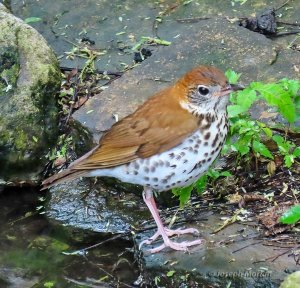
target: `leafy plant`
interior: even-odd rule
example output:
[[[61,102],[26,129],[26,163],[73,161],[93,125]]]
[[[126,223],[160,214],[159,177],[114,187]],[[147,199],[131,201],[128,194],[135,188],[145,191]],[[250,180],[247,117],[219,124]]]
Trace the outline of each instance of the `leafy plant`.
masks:
[[[192,191],[195,190],[199,195],[203,193],[205,191],[208,182],[212,182],[216,180],[221,177],[227,177],[232,175],[229,171],[219,171],[215,169],[209,169],[208,172],[203,175],[194,183],[188,186],[181,188],[174,188],[173,187],[172,192],[175,196],[179,196],[180,206],[181,207],[182,207],[189,201]]]
[[[273,156],[269,149],[261,142],[262,136],[265,136],[266,139],[272,137],[272,130],[263,123],[256,120],[256,121],[251,120],[246,117],[239,119],[231,119],[230,131],[231,137],[224,147],[223,153],[228,151],[230,149],[235,152],[237,152],[241,157],[250,158],[250,154],[251,150],[258,158],[260,155],[273,160]],[[238,136],[234,138],[233,136]]]
[[[269,83],[265,84],[258,82],[253,82],[250,84],[250,88],[258,92],[263,99],[265,99],[268,104],[277,108],[277,109],[288,122],[292,123],[300,119],[300,95],[297,94],[300,88],[300,81],[294,80],[283,79],[275,83]]]
[[[72,60],[76,57],[86,59],[84,66],[81,71],[79,77],[82,83],[83,81],[87,74],[93,74],[95,71],[95,61],[96,61],[98,57],[105,55],[108,51],[104,50],[99,51],[88,47],[84,44],[86,46],[82,46],[82,44],[78,45],[77,45],[73,43],[74,47],[70,50],[72,51],[65,52],[66,56],[66,59],[70,59]]]
[[[300,147],[296,147],[296,144],[283,138],[282,136],[278,135],[274,135],[272,138],[277,144],[280,154],[284,156],[284,163],[286,167],[290,168],[295,161],[295,159],[299,157],[300,155]]]
[[[52,149],[46,156],[50,161],[52,161],[61,158],[66,157],[67,152],[69,147],[73,145],[73,140],[71,136],[67,137],[65,134],[61,134],[58,140],[57,147]]]
[[[249,111],[253,103],[259,100],[265,100],[269,105],[274,107],[286,120],[290,125],[300,119],[300,96],[298,92],[300,89],[300,82],[296,80],[283,79],[275,83],[269,83],[265,84],[260,82],[253,82],[246,88],[242,91],[232,94],[230,98],[231,105],[228,106],[228,113],[230,124],[230,137],[225,146],[223,153],[229,150],[236,151],[240,156],[250,160],[252,151],[256,158],[263,157],[270,159],[274,159],[273,155],[263,142],[263,140],[273,139],[277,144],[279,153],[284,156],[284,165],[289,168],[294,163],[295,159],[300,156],[300,148],[291,142],[286,140],[281,135],[274,135],[270,127],[260,121],[251,119]],[[231,83],[236,83],[240,75],[230,70],[225,73]]]
[[[140,41],[135,45],[133,46],[131,50],[134,51],[139,51],[144,44],[152,44],[167,46],[171,45],[171,42],[161,39],[157,38],[142,36]]]

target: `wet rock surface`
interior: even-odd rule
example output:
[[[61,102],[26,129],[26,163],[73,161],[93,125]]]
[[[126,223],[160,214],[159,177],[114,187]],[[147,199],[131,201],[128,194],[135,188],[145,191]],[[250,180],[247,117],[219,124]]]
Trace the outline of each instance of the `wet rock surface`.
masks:
[[[38,283],[38,277],[28,277],[27,272],[29,272],[24,269],[16,269],[0,268],[0,283],[1,287],[21,287],[28,288],[33,286]]]
[[[0,195],[1,208],[0,215],[0,288],[56,287],[100,287],[115,287],[114,284],[132,283],[136,279],[137,269],[131,250],[132,243],[129,234],[128,240],[119,239],[107,241],[106,235],[82,229],[50,223],[44,215],[45,195],[41,194],[35,189],[6,188]],[[105,244],[83,251],[88,247],[105,241]]]
[[[179,34],[178,26],[174,27],[173,23],[178,21],[194,24],[201,23],[203,19],[212,18],[227,18],[232,22],[237,21],[239,17],[251,17],[256,13],[273,7],[279,8],[283,3],[277,0],[266,3],[260,0],[246,1],[241,5],[236,1],[211,0],[175,2],[170,0],[161,2],[153,1],[142,2],[137,0],[129,1],[100,1],[90,0],[83,2],[79,0],[70,1],[66,0],[49,2],[45,0],[39,0],[32,5],[23,1],[9,1],[12,12],[22,19],[34,16],[43,20],[32,24],[47,40],[60,58],[61,66],[75,67],[84,65],[85,59],[76,58],[75,62],[71,57],[67,57],[65,52],[70,52],[75,45],[79,45],[82,38],[91,41],[93,50],[107,51],[96,63],[96,67],[101,70],[120,70],[124,63],[128,65],[132,64],[133,54],[132,47],[140,41],[142,36],[148,36],[153,37],[157,35],[163,39],[173,42],[175,36]],[[300,3],[293,1],[276,12],[284,15],[279,17],[293,23],[299,20],[298,12]],[[288,46],[293,36],[275,39],[279,43]],[[155,21],[156,17],[163,20],[159,22]],[[231,36],[226,34],[226,38]]]
[[[197,287],[196,284],[217,287],[225,287],[231,283],[231,287],[277,287],[288,274],[288,273],[297,269],[294,261],[287,255],[280,257],[273,262],[265,260],[278,254],[278,248],[270,246],[260,238],[261,234],[256,228],[248,225],[238,224],[231,225],[216,234],[212,233],[220,226],[222,215],[216,213],[203,215],[207,219],[185,226],[196,228],[200,231],[200,236],[173,238],[178,242],[195,239],[195,237],[199,237],[204,240],[204,245],[190,249],[189,253],[170,251],[154,254],[147,253],[147,248],[143,247],[140,261],[144,272],[143,276],[146,283],[154,283],[154,278],[158,276],[157,280],[161,286],[172,287],[172,282],[177,288],[184,283],[193,287]],[[176,271],[172,277],[167,277],[168,271]],[[149,233],[144,233],[141,238],[143,239],[152,235]],[[162,243],[158,241],[154,246],[157,246]],[[199,209],[199,214],[204,212]]]
[[[114,188],[110,187],[103,183],[96,183],[85,179],[83,180],[75,180],[70,183],[66,183],[55,186],[51,190],[51,198],[48,204],[47,215],[50,219],[55,219],[56,222],[69,226],[107,234],[112,234],[121,233],[128,234],[132,227],[137,227],[140,223],[142,219],[146,219],[148,213],[142,208],[142,199],[134,194],[122,193]]]
[[[53,52],[47,45],[43,37],[35,30],[11,14],[0,4],[0,83],[0,178],[3,185],[19,185],[29,183],[37,183],[40,179],[40,174],[47,161],[45,157],[49,149],[56,141],[58,130],[58,110],[56,106],[55,94],[59,91],[60,83],[60,73],[57,60]]]
[[[104,53],[96,64],[98,69],[105,70],[120,70],[124,67],[122,63],[128,63],[132,62],[132,55],[126,53],[126,51],[131,49],[130,45],[136,41],[139,41],[141,36],[152,34],[152,20],[159,12],[159,6],[153,1],[142,2],[138,0],[129,1],[125,2],[121,0],[113,1],[101,1],[89,0],[83,2],[79,0],[67,1],[53,1],[51,5],[47,4],[47,0],[35,2],[35,5],[28,5],[21,1],[16,1],[11,5],[12,11],[23,19],[35,15],[42,18],[44,20],[33,24],[45,37],[59,56],[64,56],[66,52],[72,51],[73,43],[88,40],[93,48]],[[74,67],[74,62],[71,57],[67,58],[63,57],[60,61],[62,66],[69,67]],[[83,67],[86,59],[80,58],[76,58],[76,66]],[[133,39],[128,36],[132,33]]]

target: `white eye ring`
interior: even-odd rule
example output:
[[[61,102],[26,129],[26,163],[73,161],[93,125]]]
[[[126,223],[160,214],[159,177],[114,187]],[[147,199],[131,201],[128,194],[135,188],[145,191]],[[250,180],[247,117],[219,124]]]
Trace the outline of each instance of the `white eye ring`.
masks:
[[[198,91],[200,95],[205,96],[209,94],[210,92],[209,88],[203,85],[199,85],[198,87]]]

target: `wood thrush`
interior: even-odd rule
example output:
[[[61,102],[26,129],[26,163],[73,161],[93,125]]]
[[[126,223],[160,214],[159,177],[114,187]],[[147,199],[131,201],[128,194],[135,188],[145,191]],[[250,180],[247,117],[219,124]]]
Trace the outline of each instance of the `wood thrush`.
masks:
[[[101,138],[99,145],[70,165],[66,170],[43,181],[43,190],[55,184],[82,176],[86,177],[105,176],[114,177],[124,181],[144,186],[143,198],[151,213],[158,227],[157,232],[150,238],[141,242],[140,247],[144,244],[150,244],[161,235],[164,243],[158,247],[148,250],[153,253],[160,251],[166,246],[177,250],[186,250],[190,246],[199,244],[203,241],[199,239],[189,242],[176,243],[170,240],[168,236],[199,232],[195,228],[171,230],[164,227],[159,215],[153,196],[153,191],[164,191],[176,187],[181,187],[189,185],[199,178],[209,167],[221,151],[228,129],[226,108],[230,92],[239,88],[228,84],[223,72],[213,67],[199,66],[187,73],[172,86],[159,92],[151,97],[133,113],[113,125],[109,131]]]

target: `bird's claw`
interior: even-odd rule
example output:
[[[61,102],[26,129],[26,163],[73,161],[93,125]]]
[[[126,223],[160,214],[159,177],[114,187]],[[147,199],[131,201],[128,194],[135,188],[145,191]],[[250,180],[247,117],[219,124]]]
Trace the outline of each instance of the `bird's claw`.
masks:
[[[199,245],[203,243],[203,240],[201,239],[196,239],[198,240],[190,241],[186,241],[178,243],[169,240],[168,243],[164,243],[159,246],[148,250],[151,254],[156,253],[167,247],[169,247],[174,250],[179,251],[188,251],[188,247],[196,245]]]
[[[188,247],[201,244],[203,241],[200,239],[192,241],[186,241],[179,243],[174,242],[169,239],[167,240],[169,241],[164,241],[164,243],[157,247],[147,250],[151,253],[156,253],[160,251],[166,247],[169,247],[175,250],[187,251],[188,250],[187,246]],[[173,235],[194,234],[199,234],[198,230],[194,228],[180,229],[173,230],[166,228],[165,227],[165,232],[168,237],[175,236]],[[153,236],[147,239],[142,241],[139,246],[139,250],[145,244],[149,245],[153,243],[161,234],[158,230]]]

